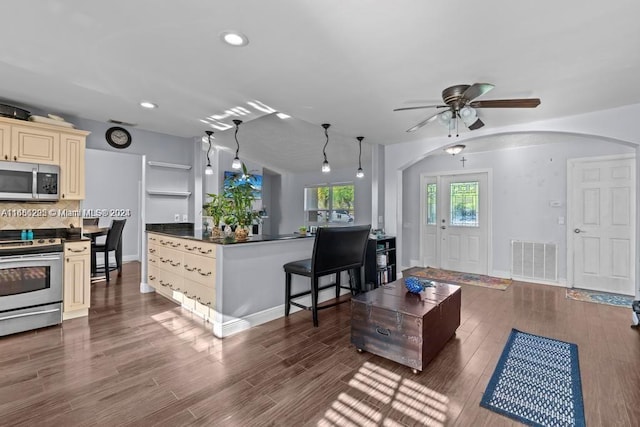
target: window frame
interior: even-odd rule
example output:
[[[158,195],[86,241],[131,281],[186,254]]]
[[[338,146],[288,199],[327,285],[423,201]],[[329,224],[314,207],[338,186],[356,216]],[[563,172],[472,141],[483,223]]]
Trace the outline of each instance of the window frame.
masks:
[[[346,182],[324,183],[319,184],[305,185],[303,195],[304,223],[306,226],[315,225],[325,225],[329,224],[334,225],[351,225],[355,224],[356,218],[355,199],[356,201],[356,187],[354,181]],[[353,188],[353,195],[352,206],[350,209],[340,208],[334,208],[333,204],[334,202],[333,191],[335,187],[342,187],[349,186]],[[307,203],[307,190],[312,189],[317,189],[319,188],[328,188],[328,205],[326,209],[316,208],[308,208]],[[309,219],[312,212],[316,212],[316,217],[319,220],[313,221]],[[342,219],[342,215],[348,215],[346,222]],[[324,220],[320,219],[320,213],[324,213]],[[337,211],[346,211],[346,214],[342,212]]]

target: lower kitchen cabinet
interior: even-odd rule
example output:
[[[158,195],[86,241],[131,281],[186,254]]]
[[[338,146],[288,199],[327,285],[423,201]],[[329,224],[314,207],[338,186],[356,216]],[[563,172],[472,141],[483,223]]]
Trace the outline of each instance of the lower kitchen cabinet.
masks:
[[[90,277],[91,265],[91,250],[90,241],[67,242],[64,245],[64,283],[63,306],[63,320],[79,317],[87,316],[90,305],[90,295],[91,281]]]

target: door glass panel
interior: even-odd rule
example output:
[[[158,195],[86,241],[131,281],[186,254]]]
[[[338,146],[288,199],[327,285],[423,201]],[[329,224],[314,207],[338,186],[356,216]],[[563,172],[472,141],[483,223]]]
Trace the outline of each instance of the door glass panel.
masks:
[[[437,207],[436,203],[437,197],[437,183],[431,183],[427,184],[427,188],[426,203],[427,203],[426,210],[427,215],[426,220],[426,225],[435,225],[437,217]]]
[[[450,184],[450,226],[479,227],[478,211],[479,195],[479,183],[476,181],[472,182],[458,182]]]

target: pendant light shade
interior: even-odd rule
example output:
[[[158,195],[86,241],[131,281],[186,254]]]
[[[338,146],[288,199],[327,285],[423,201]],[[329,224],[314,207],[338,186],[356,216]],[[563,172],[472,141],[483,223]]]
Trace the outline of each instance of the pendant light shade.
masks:
[[[322,165],[322,169],[321,169],[323,173],[329,173],[331,169],[326,155],[326,148],[329,142],[328,129],[330,126],[330,124],[322,124],[323,129],[324,127],[326,140],[324,147],[323,148],[323,152],[324,160]]]
[[[208,130],[204,132],[207,134],[208,138],[208,144],[209,146],[207,152],[207,164],[205,170],[205,174],[208,175],[212,175],[213,173],[213,168],[212,168],[209,155],[212,147],[211,144],[211,137],[213,133],[213,131]]]
[[[361,166],[361,155],[362,149],[361,145],[362,141],[365,138],[362,136],[360,136],[356,138],[358,140],[359,144],[359,154],[358,169],[356,175],[357,178],[363,178],[364,176],[364,172]]]
[[[238,132],[239,126],[242,122],[241,120],[236,119],[232,121],[234,123],[236,128],[235,131],[235,135],[234,135],[237,146],[236,152],[235,154],[235,158],[233,159],[232,166],[233,169],[241,169],[242,165],[242,164],[239,158],[239,144],[237,136]]]
[[[465,145],[461,144],[455,144],[457,145],[450,146],[445,148],[444,150],[448,153],[454,155],[458,154],[459,153],[465,148]]]

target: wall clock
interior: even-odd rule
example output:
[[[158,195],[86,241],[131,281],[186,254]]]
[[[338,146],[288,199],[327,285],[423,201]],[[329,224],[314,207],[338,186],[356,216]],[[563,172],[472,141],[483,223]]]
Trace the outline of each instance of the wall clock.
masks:
[[[132,141],[132,138],[129,132],[125,129],[121,127],[110,127],[106,132],[105,136],[108,144],[115,148],[119,149],[123,149],[129,147]]]

